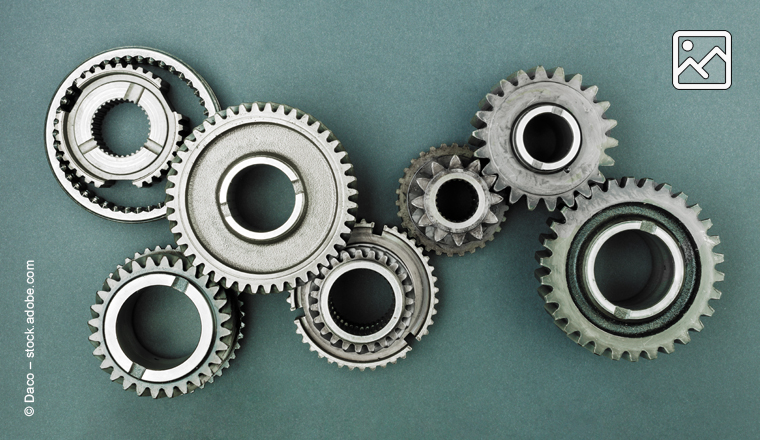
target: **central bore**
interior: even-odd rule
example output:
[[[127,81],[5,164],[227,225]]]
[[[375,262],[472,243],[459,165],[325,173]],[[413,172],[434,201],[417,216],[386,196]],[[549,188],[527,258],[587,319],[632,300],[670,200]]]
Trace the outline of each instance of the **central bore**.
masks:
[[[275,167],[268,165],[255,165],[244,169],[233,178],[227,193],[227,199],[233,219],[246,229],[257,232],[272,231],[283,225],[289,218],[295,206],[296,196],[292,183],[285,173]]]
[[[138,151],[147,141],[150,131],[150,123],[143,109],[133,102],[122,101],[112,105],[108,104],[96,112],[93,121],[92,129],[94,138],[99,142],[100,146],[113,154],[120,156],[128,156]]]
[[[531,119],[526,125],[523,137],[523,141],[529,155],[533,158],[544,163],[550,163],[559,162],[570,154],[574,138],[572,130],[567,121],[558,115],[551,113],[543,113]]]
[[[453,179],[445,182],[441,185],[437,192],[435,201],[437,209],[443,217],[452,222],[458,223],[463,222],[471,218],[476,212],[479,204],[477,190],[468,182],[461,179]]]
[[[611,237],[601,248],[597,257],[594,269],[594,273],[599,289],[606,299],[618,307],[632,300],[645,289],[654,271],[653,264],[652,252],[644,234],[650,235],[639,231],[628,230],[619,233]]]
[[[369,269],[356,269],[347,272],[336,279],[330,291],[329,303],[331,316],[340,328],[349,333],[361,336],[371,334],[381,329],[389,322],[392,317],[395,305],[394,293],[389,283],[381,274]]]
[[[164,370],[176,367],[186,360],[195,350],[200,340],[201,332],[201,321],[193,302],[183,293],[168,286],[151,286],[138,291],[127,300],[121,309],[117,319],[116,334],[124,353],[133,361],[149,369]]]

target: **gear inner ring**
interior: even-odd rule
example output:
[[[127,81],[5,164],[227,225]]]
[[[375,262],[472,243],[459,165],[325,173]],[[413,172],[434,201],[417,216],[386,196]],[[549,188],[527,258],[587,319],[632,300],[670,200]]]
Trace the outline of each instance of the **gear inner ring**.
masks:
[[[490,210],[490,205],[487,201],[487,195],[489,191],[482,179],[472,173],[462,170],[449,170],[449,173],[440,173],[431,180],[424,192],[424,207],[429,218],[440,228],[448,232],[459,233],[469,231],[484,220]],[[469,212],[460,214],[463,220],[444,213],[442,198],[447,198],[453,195],[450,187],[458,183],[464,183],[470,190],[474,209]]]
[[[631,202],[615,205],[598,212],[581,226],[571,244],[568,252],[566,271],[567,284],[571,297],[582,314],[597,327],[616,335],[627,337],[642,337],[662,331],[675,323],[690,306],[699,287],[700,271],[699,257],[695,243],[683,224],[669,212],[649,204]],[[605,233],[612,235],[634,225],[649,230],[641,233],[652,237],[651,248],[655,265],[652,275],[644,289],[629,301],[605,306],[600,300],[605,295],[593,292],[595,283],[591,284],[594,279],[587,274],[594,269],[592,255],[596,244],[610,237],[604,238]],[[682,255],[682,275],[676,274],[679,258],[676,254]],[[660,237],[654,234],[658,229],[662,231]],[[667,262],[667,258],[673,258],[672,262]],[[680,288],[674,289],[676,283]]]
[[[526,166],[534,171],[541,173],[551,173],[566,169],[569,164],[578,156],[581,146],[581,131],[578,121],[570,112],[559,106],[551,104],[542,104],[528,109],[520,115],[515,125],[512,142],[517,157]]]
[[[130,280],[115,292],[107,307],[103,320],[104,342],[115,363],[132,377],[146,382],[159,383],[175,381],[193,373],[204,360],[214,345],[215,328],[214,315],[204,294],[188,279],[174,274],[164,273],[150,273]],[[134,336],[132,325],[132,306],[142,290],[151,286],[164,286],[171,287],[187,296],[193,303],[200,319],[201,333],[196,347],[188,357],[176,359],[162,359],[145,349]]]

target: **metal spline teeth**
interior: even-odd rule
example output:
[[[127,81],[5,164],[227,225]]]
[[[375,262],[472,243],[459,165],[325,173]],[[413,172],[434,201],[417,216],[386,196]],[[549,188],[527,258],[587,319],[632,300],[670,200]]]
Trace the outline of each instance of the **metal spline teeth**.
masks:
[[[685,344],[690,341],[689,330],[700,331],[704,327],[699,317],[712,315],[714,311],[708,301],[720,299],[721,293],[712,286],[714,282],[723,281],[725,275],[715,269],[715,265],[724,261],[723,255],[713,252],[713,248],[720,242],[719,237],[707,235],[712,224],[709,219],[701,220],[697,217],[701,209],[698,205],[687,206],[685,193],[673,193],[668,184],[657,185],[650,179],[623,178],[620,182],[611,178],[601,186],[593,186],[590,200],[578,195],[575,208],[564,207],[561,212],[563,219],[549,223],[553,234],[541,236],[545,250],[536,253],[536,258],[542,267],[535,271],[540,284],[539,293],[544,300],[546,311],[554,317],[555,322],[572,340],[596,354],[617,360],[623,357],[635,362],[641,357],[654,359],[658,352],[673,353],[675,342]],[[684,301],[684,308],[668,325],[655,329],[640,337],[624,336],[607,331],[592,323],[569,292],[568,283],[572,277],[566,273],[570,267],[567,258],[576,236],[586,223],[610,209],[617,208],[625,204],[630,204],[667,211],[683,229],[691,242],[699,270],[695,271],[696,283],[690,291],[682,293],[691,295],[688,303]]]
[[[473,156],[473,152],[468,146],[450,145],[442,144],[439,148],[431,147],[429,151],[420,153],[419,157],[411,161],[411,167],[404,169],[404,176],[399,179],[400,186],[396,191],[399,199],[395,202],[399,208],[397,215],[402,218],[402,225],[410,235],[421,243],[426,250],[450,256],[456,255],[463,256],[467,252],[473,253],[493,239],[496,232],[500,231],[508,206],[503,197],[492,190],[497,176],[481,174],[481,161]],[[440,182],[459,180],[467,183],[475,193],[475,211],[471,217],[463,221],[450,221],[438,210],[437,199]]]
[[[362,221],[356,224],[345,249],[338,258],[332,259],[330,266],[323,268],[318,277],[290,292],[288,299],[292,310],[304,309],[304,316],[295,320],[296,330],[306,344],[322,358],[343,367],[374,370],[404,358],[411,347],[407,341],[411,336],[419,340],[429,332],[429,326],[433,324],[432,316],[436,314],[435,306],[438,302],[436,280],[428,257],[422,254],[422,249],[404,232],[385,226],[380,234],[373,234],[374,224]],[[374,333],[367,336],[371,341],[360,341],[361,334],[351,333],[338,336],[326,323],[326,316],[320,302],[330,300],[321,292],[330,277],[340,276],[344,265],[364,261],[369,265],[360,268],[383,272],[386,267],[393,275],[385,278],[397,286],[396,296],[403,299],[403,304],[395,302],[401,306],[398,310],[398,321],[382,321],[391,331],[378,339]]]
[[[542,199],[548,210],[553,212],[559,200],[572,207],[575,194],[591,195],[589,182],[603,183],[605,179],[597,167],[614,165],[614,161],[605,153],[606,149],[617,146],[618,141],[608,136],[609,131],[618,123],[614,120],[605,118],[603,114],[609,107],[609,102],[596,102],[597,86],[583,87],[581,75],[575,75],[567,82],[562,67],[548,72],[540,66],[527,72],[520,70],[495,86],[479,104],[481,109],[472,119],[471,123],[476,129],[470,137],[469,143],[480,148],[475,153],[476,157],[491,159],[483,170],[484,174],[498,175],[498,179],[494,186],[495,191],[510,189],[509,203],[513,204],[526,195],[528,207],[532,211]],[[515,149],[513,131],[521,117],[538,105],[555,106],[558,112],[569,113],[577,122],[579,130],[579,150],[574,160],[560,169],[550,172],[537,171],[523,164]]]
[[[309,115],[284,105],[257,102],[231,107],[207,119],[189,135],[178,152],[168,176],[167,191],[168,218],[177,243],[194,264],[215,281],[238,292],[263,293],[286,290],[301,284],[318,275],[320,267],[328,264],[328,257],[338,255],[337,249],[344,246],[355,220],[356,198],[355,179],[346,153],[340,143],[327,128]],[[290,227],[274,237],[263,239],[241,235],[250,232],[241,226],[234,230],[235,222],[218,186],[237,165],[248,160],[270,161],[290,172],[297,200],[291,219],[296,218]],[[304,194],[302,204],[298,208],[298,194]],[[253,137],[259,142],[248,142]]]
[[[95,347],[93,355],[102,361],[100,367],[111,375],[111,380],[122,384],[124,390],[132,389],[141,396],[150,394],[153,398],[170,397],[186,394],[213,382],[215,376],[221,376],[223,369],[228,367],[230,360],[235,358],[244,325],[242,319],[241,302],[221,289],[206,276],[201,276],[197,270],[178,249],[168,246],[164,248],[157,247],[153,250],[146,249],[143,254],[135,254],[135,259],[129,259],[107,278],[101,291],[96,294],[96,304],[91,307],[93,319],[88,322],[92,335],[88,338]],[[125,303],[122,295],[133,295],[131,284],[150,278],[158,280],[167,277],[174,280],[171,284],[147,284],[152,285],[169,285],[179,290],[194,291],[204,310],[210,313],[209,328],[202,328],[199,344],[194,353],[179,365],[169,369],[140,365],[132,350],[133,355],[126,354],[124,347],[132,345],[136,341],[127,342],[121,338],[107,336],[109,325],[104,323],[106,319],[116,319]],[[168,375],[164,380],[153,380],[148,376],[148,372]],[[177,368],[181,368],[189,361],[199,362],[184,368],[185,372],[173,373]],[[204,339],[203,335],[208,332],[209,347],[202,346]],[[115,321],[114,326],[116,333],[119,327]],[[149,353],[150,359],[156,356]]]

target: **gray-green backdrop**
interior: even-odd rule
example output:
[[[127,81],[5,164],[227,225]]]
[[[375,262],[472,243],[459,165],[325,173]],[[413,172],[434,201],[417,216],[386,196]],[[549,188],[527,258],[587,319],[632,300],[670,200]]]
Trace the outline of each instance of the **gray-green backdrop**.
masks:
[[[496,2],[185,2],[4,2],[0,16],[0,128],[0,178],[4,194],[0,203],[0,337],[0,413],[4,438],[352,438],[613,437],[749,438],[758,436],[760,314],[757,216],[760,10],[755,1],[606,2],[574,1]],[[44,155],[43,126],[48,104],[60,81],[81,62],[102,50],[125,45],[143,45],[165,50],[185,60],[207,79],[224,107],[257,100],[286,103],[310,113],[330,127],[348,150],[358,178],[360,218],[397,226],[395,189],[408,161],[435,144],[467,141],[477,104],[494,83],[521,68],[563,66],[568,73],[583,73],[584,84],[599,86],[599,99],[612,102],[607,115],[620,123],[611,133],[621,144],[610,153],[617,162],[604,175],[650,177],[687,193],[716,224],[711,232],[721,235],[726,281],[716,286],[724,292],[704,330],[671,355],[633,363],[597,357],[571,342],[553,323],[536,292],[534,255],[549,214],[543,206],[530,213],[522,202],[510,210],[502,231],[486,248],[462,258],[432,257],[442,300],[431,333],[416,344],[407,359],[375,372],[340,369],[311,353],[297,334],[284,294],[245,297],[245,338],[233,364],[215,383],[188,396],[156,401],[123,391],[100,370],[89,343],[87,324],[96,291],[115,266],[144,248],[174,243],[165,220],[133,226],[103,220],[82,210],[58,187]],[[733,36],[733,86],[724,91],[680,91],[671,84],[672,36],[677,30],[728,30]],[[35,415],[24,416],[26,379],[24,303],[26,260],[35,260]],[[193,124],[202,120],[197,108],[189,107]]]

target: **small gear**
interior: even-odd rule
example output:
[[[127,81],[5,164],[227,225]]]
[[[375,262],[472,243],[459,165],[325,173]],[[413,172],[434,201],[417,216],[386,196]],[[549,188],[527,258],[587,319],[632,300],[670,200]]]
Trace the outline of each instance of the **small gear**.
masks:
[[[484,246],[499,230],[508,206],[503,197],[491,190],[497,176],[481,174],[481,161],[473,157],[473,151],[466,146],[442,144],[439,148],[432,147],[428,152],[420,153],[420,157],[413,160],[410,167],[405,170],[404,177],[399,179],[400,187],[397,191],[399,212],[404,228],[429,251],[434,251],[439,255],[444,253],[450,256],[457,254],[461,256]],[[470,206],[463,210],[461,206],[450,206],[465,190],[470,198]]]
[[[602,186],[593,186],[591,198],[576,197],[576,208],[564,207],[561,212],[564,219],[550,223],[553,234],[543,237],[544,250],[535,255],[541,266],[535,273],[541,284],[539,292],[546,302],[545,307],[557,324],[570,338],[598,355],[604,355],[616,360],[625,357],[632,361],[655,358],[658,351],[672,353],[675,342],[686,343],[690,341],[689,330],[699,331],[704,327],[699,317],[712,315],[713,310],[707,302],[720,298],[720,292],[712,284],[723,280],[724,275],[715,269],[715,265],[723,261],[723,256],[712,251],[720,241],[717,236],[708,236],[707,232],[712,224],[709,220],[699,220],[699,205],[687,206],[684,193],[674,194],[668,184],[657,185],[650,179],[623,178],[620,182],[610,179]],[[596,280],[595,264],[601,248],[611,237],[626,231],[634,231],[649,246],[652,257],[652,274],[647,284],[637,294],[620,296],[615,292],[602,292]]]
[[[177,58],[159,50],[141,47],[124,47],[106,51],[87,60],[71,72],[58,88],[49,106],[45,126],[45,147],[49,164],[58,182],[70,197],[87,210],[101,217],[118,222],[137,223],[152,221],[163,217],[167,214],[163,202],[149,206],[122,206],[104,199],[93,192],[88,185],[99,186],[106,182],[110,176],[94,175],[83,171],[83,167],[72,158],[71,151],[64,152],[62,141],[69,134],[63,129],[62,122],[67,112],[76,105],[82,93],[77,84],[82,85],[88,78],[106,70],[125,69],[142,65],[155,66],[175,75],[185,82],[199,99],[205,115],[212,114],[220,109],[216,96],[202,77],[189,66]],[[94,121],[96,127],[91,127],[92,120],[80,120],[82,126],[77,129],[77,133],[84,133],[93,128],[93,142],[88,143],[86,154],[100,165],[118,165],[122,162],[135,162],[139,157],[114,157],[107,154],[102,143],[98,145],[98,121]],[[94,120],[100,118],[106,108],[124,98],[105,99],[98,107],[86,109],[88,114],[92,112]],[[164,167],[162,163],[154,172],[135,177],[137,186],[153,181],[156,175],[160,176]],[[156,132],[160,116],[151,118],[151,130]],[[152,143],[148,149],[158,150]],[[151,155],[143,152],[143,159]],[[92,150],[87,149],[93,145],[98,147]],[[180,130],[184,135],[184,124]]]
[[[179,250],[169,246],[165,248],[146,249],[143,254],[135,254],[134,259],[129,259],[106,279],[102,290],[97,293],[96,304],[91,307],[93,319],[88,322],[92,334],[89,339],[96,348],[92,353],[101,361],[101,368],[111,374],[111,380],[121,383],[124,389],[134,389],[140,397],[149,394],[154,398],[185,394],[212,382],[215,376],[220,376],[239,347],[243,327],[240,301],[200,274]],[[197,345],[192,354],[181,359],[163,359],[147,350],[134,335],[132,325],[133,307],[142,290],[151,286],[170,286],[188,296],[195,306],[201,321],[201,334]]]
[[[270,103],[246,103],[218,113],[195,129],[178,152],[168,176],[167,193],[168,218],[177,242],[189,258],[216,282],[240,292],[261,293],[286,290],[304,283],[319,272],[319,266],[328,264],[328,257],[337,255],[336,249],[344,245],[355,219],[356,199],[355,180],[348,158],[340,143],[327,128],[307,114],[288,106]],[[277,168],[287,176],[293,186],[295,201],[293,211],[283,225],[271,231],[260,231],[237,214],[234,195],[236,177],[261,164]]]
[[[597,86],[583,88],[581,75],[576,75],[566,82],[563,68],[548,72],[540,66],[527,72],[521,70],[499,83],[480,103],[481,109],[471,121],[476,128],[468,142],[478,148],[474,156],[491,159],[482,172],[499,176],[493,188],[496,192],[510,188],[509,203],[514,204],[525,194],[529,210],[534,209],[542,199],[548,210],[553,212],[559,200],[572,207],[576,192],[588,197],[590,193],[590,182],[605,182],[598,166],[610,166],[615,163],[604,151],[617,145],[617,141],[607,135],[617,122],[603,117],[604,113],[609,107],[609,102],[596,102]]]
[[[318,277],[291,291],[288,299],[292,310],[303,309],[305,315],[295,320],[297,331],[314,352],[341,367],[365,369],[383,367],[404,357],[411,348],[406,339],[411,336],[419,339],[428,332],[435,310],[437,288],[434,284],[436,279],[432,274],[433,269],[414,241],[394,228],[384,227],[381,234],[373,234],[374,224],[363,221],[356,225],[346,246],[337,258],[331,258],[329,266],[322,268]],[[383,276],[393,290],[394,299],[393,304],[380,319],[369,324],[357,324],[343,317],[333,304],[331,295],[334,282],[347,272],[358,269],[370,270]]]

